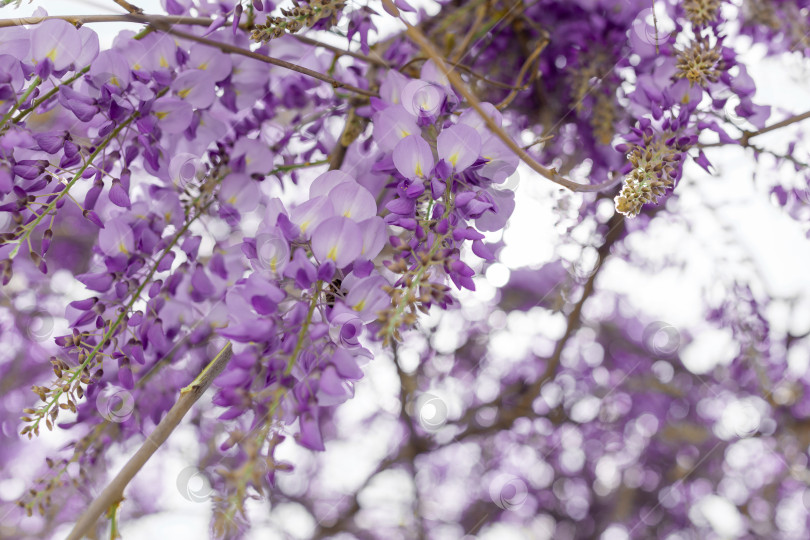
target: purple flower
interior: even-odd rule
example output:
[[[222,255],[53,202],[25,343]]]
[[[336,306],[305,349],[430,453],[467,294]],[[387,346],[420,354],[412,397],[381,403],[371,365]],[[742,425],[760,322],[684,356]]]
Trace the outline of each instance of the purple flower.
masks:
[[[370,260],[374,258],[382,251],[387,239],[387,233],[384,220],[378,216],[374,216],[364,221],[358,223],[363,235],[363,245],[361,254],[366,260]]]
[[[308,289],[315,281],[317,277],[317,270],[307,256],[305,251],[299,248],[294,252],[292,260],[284,267],[283,274],[286,277],[293,278],[297,286],[303,289]]]
[[[81,42],[80,52],[74,61],[76,67],[89,65],[94,62],[98,55],[100,48],[99,39],[97,33],[86,26],[83,26],[77,29]]]
[[[366,278],[359,279],[350,274],[343,282],[342,286],[349,291],[345,299],[345,304],[356,312],[359,318],[367,323],[376,319],[378,312],[386,308],[391,303],[391,299],[382,287],[388,284],[383,278],[378,275],[373,275]]]
[[[500,184],[506,181],[508,177],[515,173],[519,163],[519,157],[501,141],[493,136],[482,143],[482,158],[488,160],[477,172],[479,176],[490,179],[494,183]]]
[[[401,97],[402,89],[408,84],[409,79],[394,69],[387,71],[379,90],[380,98],[389,104],[397,105],[401,103]]]
[[[332,317],[331,324],[330,334],[335,342],[339,343],[343,346],[351,348],[359,346],[358,339],[363,331],[364,325],[363,321],[355,313],[349,312],[344,312]]]
[[[392,151],[402,139],[411,135],[420,134],[421,132],[412,114],[408,113],[402,106],[397,105],[388,108],[378,113],[374,118],[374,139],[379,146],[385,151]]]
[[[211,81],[215,82],[219,82],[226,78],[231,72],[232,64],[230,57],[217,49],[201,44],[196,44],[189,50],[189,55],[188,66],[204,72]]]
[[[453,166],[454,171],[462,171],[468,168],[478,159],[481,148],[481,138],[476,130],[472,127],[462,124],[459,124],[443,129],[439,135],[437,141],[437,147],[439,158],[443,159]]]
[[[54,70],[60,71],[65,69],[75,62],[82,54],[82,39],[76,27],[66,21],[57,19],[48,19],[36,26],[31,39],[32,48],[31,52],[33,61],[37,63],[49,60],[52,64]],[[98,47],[96,42],[96,52]]]
[[[121,254],[128,255],[134,250],[135,246],[134,236],[131,228],[124,218],[116,218],[106,222],[104,228],[100,231],[98,240],[100,249],[108,256],[115,256]]]
[[[233,147],[232,154],[232,160],[236,161],[241,158],[244,162],[244,172],[249,175],[256,174],[266,174],[271,167],[268,161],[268,149],[267,145],[258,140],[245,138],[240,138]]]
[[[158,125],[163,132],[169,134],[175,134],[183,132],[188,127],[192,117],[192,107],[188,102],[181,99],[169,97],[165,97],[160,99],[153,104],[151,112],[158,121]]]
[[[440,113],[446,97],[445,89],[434,83],[421,80],[412,80],[402,89],[401,102],[404,109],[411,115],[424,121],[431,121]]]
[[[327,366],[321,374],[319,381],[316,397],[319,405],[324,407],[337,405],[343,403],[352,397],[354,393],[352,384],[340,377],[334,366]]]
[[[351,182],[343,182],[331,189],[328,195],[329,200],[330,200],[335,214],[350,218],[355,221],[362,221],[377,215],[377,207],[375,199],[369,191],[352,180]]]
[[[333,260],[338,268],[346,266],[362,253],[363,245],[363,237],[361,229],[354,221],[342,216],[336,216],[325,220],[315,228],[312,234],[312,252],[319,261]]]
[[[354,179],[342,170],[331,170],[316,177],[310,186],[309,193],[310,199],[328,195],[331,190],[340,184],[345,182],[354,183]]]
[[[419,135],[409,135],[400,141],[394,149],[393,158],[394,163],[398,172],[408,179],[412,179],[423,178],[432,171],[434,164],[434,158],[430,147],[426,141]]]
[[[82,94],[67,86],[62,86],[59,90],[58,97],[59,103],[64,107],[69,110],[80,120],[84,122],[88,122],[96,115],[99,110],[95,100],[88,96]]]
[[[210,107],[213,103],[216,97],[216,93],[215,82],[208,72],[199,70],[192,70],[181,73],[172,83],[171,87],[176,96],[186,101],[195,108],[202,109]]]
[[[299,432],[296,436],[298,443],[305,447],[317,451],[322,451],[325,449],[317,417],[317,408],[313,411],[307,411],[301,414],[299,418]]]
[[[242,213],[250,212],[255,210],[260,199],[259,183],[245,174],[237,173],[232,173],[225,178],[222,182],[219,194],[221,201]]]

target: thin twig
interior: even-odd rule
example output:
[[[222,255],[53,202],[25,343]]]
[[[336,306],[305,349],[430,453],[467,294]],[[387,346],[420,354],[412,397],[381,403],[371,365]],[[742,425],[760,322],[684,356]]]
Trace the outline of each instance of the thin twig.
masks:
[[[0,28],[35,24],[52,19],[64,20],[75,25],[109,22],[129,22],[139,24],[161,23],[194,25],[201,26],[208,26],[213,23],[213,19],[184,16],[139,14],[132,13],[128,14],[102,15],[56,15],[52,16],[5,19],[0,19]]]
[[[292,38],[303,43],[328,50],[340,55],[348,56],[385,68],[390,68],[390,66],[385,60],[380,57],[374,57],[325,43],[301,34],[287,34]]]
[[[125,0],[112,0],[117,4],[130,13],[143,13],[143,10],[140,8],[131,4]]]
[[[757,131],[748,133],[747,131],[743,138],[746,142],[752,138],[790,125],[804,120],[810,118],[810,111],[807,112],[793,116]]]
[[[456,52],[450,59],[450,63],[455,65],[459,63],[466,53],[466,50],[469,46],[475,34],[481,25],[488,10],[488,5],[482,3],[476,10],[476,18],[463,39]]]
[[[520,90],[521,88],[511,84],[498,81],[488,78],[484,75],[475,71],[470,66],[463,64],[457,63],[452,66],[454,69],[458,69],[467,73],[473,77],[480,80],[485,83],[500,88],[510,90]],[[413,58],[401,67],[397,69],[401,71],[407,66],[414,62],[427,61],[429,58],[422,56]]]
[[[781,121],[756,131],[743,131],[743,134],[741,138],[735,142],[743,146],[749,146],[750,139],[758,136],[799,122],[810,118],[810,111],[789,117]],[[697,145],[701,148],[705,148],[724,146],[731,143],[718,142],[716,143],[712,143]]]
[[[545,37],[527,58],[519,71],[512,90],[500,103],[496,105],[497,109],[502,110],[508,106],[514,99],[517,95],[519,91],[526,89],[526,87],[522,82],[530,66],[535,64],[535,71],[530,80],[534,80],[537,76],[538,66],[535,62],[538,57],[549,44],[549,39]]]
[[[122,498],[124,489],[179,424],[190,409],[200,398],[218,375],[224,370],[232,356],[232,347],[229,341],[217,355],[191,384],[181,390],[180,396],[172,408],[117,475],[91,504],[77,522],[66,540],[79,540],[89,533],[100,517],[114,504]]]
[[[0,28],[36,23],[51,19],[62,19],[77,25],[99,22],[129,22],[145,24],[149,24],[164,32],[186,39],[217,48],[227,53],[241,55],[297,72],[331,84],[335,89],[340,88],[369,97],[377,97],[376,93],[342,82],[321,73],[298,65],[222,42],[220,42],[173,29],[171,25],[181,24],[196,25],[210,25],[214,20],[204,18],[190,17],[161,16],[132,13],[117,15],[104,15],[48,16],[34,21],[19,19],[6,19],[0,20]],[[349,54],[344,51],[339,52]]]
[[[237,54],[291,70],[331,84],[335,89],[340,88],[362,95],[369,97],[377,97],[376,93],[356,87],[346,83],[341,82],[333,78],[316,71],[282,60],[261,54],[226,43],[208,39],[181,31],[168,28],[164,29],[158,28],[164,31],[175,36],[193,41],[213,47],[218,48],[224,52],[232,54]]]

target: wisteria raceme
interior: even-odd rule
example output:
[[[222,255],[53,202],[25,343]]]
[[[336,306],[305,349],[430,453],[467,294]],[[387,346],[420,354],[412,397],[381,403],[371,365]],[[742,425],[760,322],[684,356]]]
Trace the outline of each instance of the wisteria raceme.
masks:
[[[721,220],[706,183],[725,150],[753,151],[752,170],[776,160],[764,204],[807,235],[807,145],[798,131],[784,153],[761,143],[769,133],[795,129],[810,113],[759,99],[749,52],[753,42],[771,59],[807,62],[810,3],[805,0],[639,0],[412,2],[353,3],[334,0],[162,0],[163,13],[145,13],[136,3],[114,1],[121,15],[49,16],[46,10],[5,7],[0,25],[0,294],[3,484],[18,492],[0,496],[0,537],[118,536],[120,525],[162,511],[158,484],[147,480],[159,446],[194,448],[175,484],[186,502],[209,502],[213,537],[239,538],[264,531],[253,516],[269,514],[276,536],[378,538],[803,538],[810,529],[807,460],[807,323],[795,313],[807,308],[807,287],[775,292],[765,264],[719,249],[711,272],[676,248],[695,249],[704,207]],[[675,269],[706,280],[690,319],[676,327],[654,316],[660,306],[641,304],[642,281]],[[349,447],[358,477],[347,483],[334,474],[332,452]],[[274,518],[292,507],[306,515],[304,530],[289,531]],[[52,451],[43,442],[54,429],[71,441]],[[105,34],[105,22],[126,22],[129,29]],[[530,228],[520,208],[535,197]],[[713,356],[707,369],[695,360],[697,350]],[[542,190],[548,179],[574,193]],[[191,442],[169,436],[180,423]],[[720,345],[702,349],[710,328]],[[513,247],[519,235],[532,239],[526,250]],[[671,249],[656,260],[644,247]],[[120,457],[138,450],[119,475]],[[190,488],[192,477],[205,479],[202,491]],[[197,401],[211,384],[211,400]]]

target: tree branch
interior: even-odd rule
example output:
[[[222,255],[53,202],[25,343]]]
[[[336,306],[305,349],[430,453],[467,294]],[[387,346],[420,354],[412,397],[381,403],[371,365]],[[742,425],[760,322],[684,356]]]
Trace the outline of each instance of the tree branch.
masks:
[[[95,499],[80,518],[69,535],[67,540],[79,540],[87,534],[106,510],[121,500],[125,488],[155,452],[167,439],[197,400],[201,397],[214,380],[226,367],[232,356],[232,347],[229,341],[192,383],[181,390],[178,400],[119,473]]]
[[[131,13],[143,13],[142,9],[132,4],[125,0],[113,0],[116,4],[120,6],[128,12]]]
[[[741,141],[742,144],[747,143],[751,138],[776,130],[804,120],[810,118],[810,111],[793,116],[757,131],[753,132],[746,132]]]
[[[64,20],[75,25],[109,22],[129,22],[139,24],[163,23],[172,24],[181,24],[201,26],[208,26],[213,23],[212,19],[185,16],[139,14],[137,12],[127,14],[103,15],[61,15],[6,19],[0,19],[0,28],[36,24],[48,20],[55,19]]]
[[[742,146],[749,147],[753,146],[749,144],[751,139],[758,136],[802,121],[806,119],[810,118],[810,111],[789,117],[779,122],[778,122],[754,132],[743,130],[743,134],[737,142]],[[704,148],[725,146],[730,143],[719,142],[711,143],[698,145],[699,148]]]
[[[369,97],[377,97],[376,93],[342,82],[316,71],[282,60],[248,50],[226,43],[213,40],[178,30],[173,29],[171,25],[184,24],[201,26],[212,24],[212,19],[189,17],[162,16],[131,13],[118,15],[68,16],[51,16],[34,19],[6,19],[0,20],[0,28],[30,24],[35,24],[50,19],[62,19],[77,25],[98,22],[131,22],[151,25],[157,29],[175,36],[217,48],[226,53],[240,55],[281,67],[306,75],[330,84],[335,88],[340,88]],[[351,54],[344,51],[339,51],[343,54]]]
[[[163,28],[158,27],[158,29],[175,36],[193,41],[213,47],[218,48],[224,52],[232,54],[237,54],[291,70],[314,78],[330,84],[335,88],[342,88],[367,97],[377,97],[376,93],[356,87],[346,83],[341,82],[333,78],[316,71],[288,62],[235,46],[230,44],[209,39],[170,28],[165,28],[165,24]]]

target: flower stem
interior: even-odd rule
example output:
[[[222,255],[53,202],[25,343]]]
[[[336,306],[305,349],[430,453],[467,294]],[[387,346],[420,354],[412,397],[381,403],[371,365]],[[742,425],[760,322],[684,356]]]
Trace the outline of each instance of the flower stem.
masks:
[[[140,114],[136,112],[116,127],[96,148],[82,166],[48,206],[42,212],[38,214],[37,218],[26,226],[26,232],[23,237],[19,239],[17,244],[9,255],[9,259],[13,259],[16,255],[21,244],[29,239],[28,238],[45,216],[49,214],[56,208],[58,202],[68,194],[70,189],[81,177],[84,171],[92,164],[95,159],[117,135]]]
[[[310,167],[325,165],[329,163],[329,160],[318,160],[320,161],[307,162],[294,164],[284,165],[275,168],[266,174],[272,175],[293,170]]]
[[[93,162],[98,155],[106,148],[108,144],[118,136],[123,129],[140,116],[140,112],[136,111],[125,120],[118,125],[94,150],[82,166],[48,206],[42,212],[37,215],[37,218],[26,226],[26,232],[23,237],[19,239],[17,244],[10,253],[8,258],[13,259],[16,255],[21,244],[28,239],[30,235],[45,216],[49,214],[54,210],[61,199],[68,195],[71,188],[82,176],[84,172]],[[157,93],[157,97],[162,96],[169,89],[164,89]]]
[[[16,118],[14,118],[13,123],[18,123],[23,120],[23,119],[40,105],[56,94],[61,86],[67,86],[71,84],[86,73],[88,72],[91,66],[88,65],[77,72],[71,77],[61,83],[33,102],[31,106],[26,109],[22,110]]]
[[[323,283],[320,279],[316,284],[315,290],[311,300],[306,318],[299,332],[297,343],[295,348],[292,353],[283,374],[288,375],[291,371],[300,352],[303,348],[305,338],[308,332],[321,290]]]
[[[15,102],[7,113],[3,117],[0,121],[0,129],[2,129],[8,121],[22,104],[25,103],[28,98],[32,93],[39,85],[42,81],[40,77],[36,76],[29,87],[19,100]]]
[[[61,385],[54,392],[51,398],[41,410],[39,417],[29,426],[24,428],[24,432],[36,432],[40,421],[47,416],[49,410],[57,404],[59,399],[65,392],[65,387],[69,388],[80,376],[84,370],[99,353],[102,347],[114,334],[134,305],[139,299],[146,285],[150,283],[153,276],[164,257],[168,254],[197,218],[205,212],[206,206],[197,215],[190,219],[174,237],[156,261],[138,288],[132,296],[125,309],[121,311],[116,320],[104,334],[99,342],[92,350],[87,357],[75,370],[73,374],[65,384]]]

